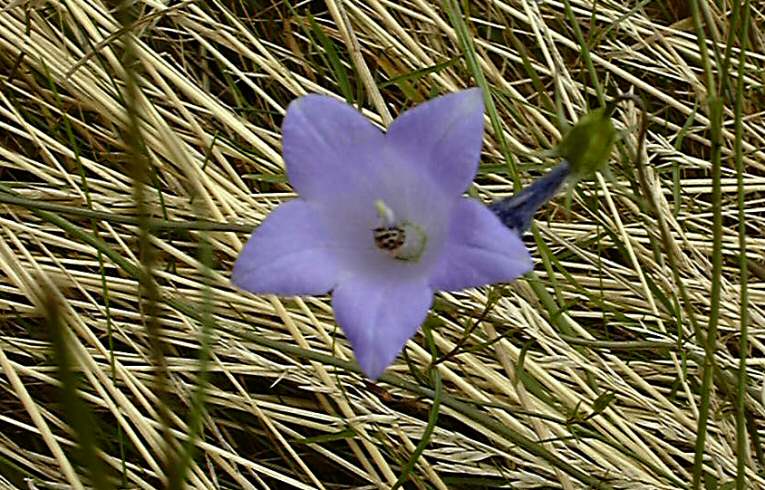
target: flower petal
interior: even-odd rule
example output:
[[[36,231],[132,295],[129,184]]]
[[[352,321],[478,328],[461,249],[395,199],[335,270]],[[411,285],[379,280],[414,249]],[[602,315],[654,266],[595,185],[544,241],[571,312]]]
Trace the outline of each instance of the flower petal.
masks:
[[[533,269],[533,262],[528,250],[518,235],[505,227],[491,211],[476,200],[465,198],[455,206],[447,240],[443,248],[439,261],[435,266],[429,282],[434,290],[457,290],[494,283],[511,281]]]
[[[466,190],[476,173],[483,139],[484,119],[483,114],[484,108],[482,90],[474,88],[439,97],[419,105],[399,116],[391,125],[387,134],[388,142],[399,151],[405,159],[416,165],[422,165],[447,193],[459,195]]]
[[[327,234],[322,215],[314,210],[310,204],[301,199],[294,199],[283,204],[270,214],[254,232],[237,259],[232,274],[232,281],[236,286],[254,293],[285,295],[283,296],[325,294],[335,286],[339,274],[336,259],[333,250],[337,246]]]
[[[282,126],[283,134],[283,153],[290,183],[305,200],[318,200],[336,193],[348,184],[366,180],[377,162],[376,158],[384,143],[384,134],[361,114],[349,105],[329,97],[312,94],[297,99],[290,104]]]
[[[406,281],[362,275],[344,281],[334,290],[332,303],[336,319],[351,343],[356,357],[362,369],[370,379],[377,379],[396,357],[408,339],[414,335],[424,320],[432,303],[433,293],[422,278],[413,279]]]

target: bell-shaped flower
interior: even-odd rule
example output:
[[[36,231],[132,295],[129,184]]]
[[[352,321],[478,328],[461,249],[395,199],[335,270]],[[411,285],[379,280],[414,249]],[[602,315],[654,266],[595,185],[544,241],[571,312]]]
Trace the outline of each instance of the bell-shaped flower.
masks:
[[[478,201],[463,196],[477,171],[483,136],[483,99],[480,89],[470,89],[434,99],[403,113],[384,133],[352,107],[327,96],[307,95],[289,105],[283,124],[283,153],[289,180],[300,197],[280,205],[255,231],[234,265],[232,282],[241,288],[259,294],[296,295],[318,295],[332,291],[332,304],[336,320],[349,340],[362,370],[373,380],[380,376],[426,319],[435,290],[451,291],[513,280],[532,269],[531,256],[517,233],[502,224],[499,218]]]

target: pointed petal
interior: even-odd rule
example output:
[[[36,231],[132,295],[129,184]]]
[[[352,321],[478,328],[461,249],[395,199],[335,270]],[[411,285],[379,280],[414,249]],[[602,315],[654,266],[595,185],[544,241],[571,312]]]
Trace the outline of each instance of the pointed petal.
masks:
[[[331,195],[345,188],[348,184],[359,180],[364,181],[377,163],[376,158],[384,143],[384,134],[361,114],[349,105],[329,97],[312,94],[297,99],[289,105],[283,124],[283,153],[290,183],[305,200],[321,200],[323,196]]]
[[[396,357],[408,339],[414,335],[424,320],[432,303],[433,293],[421,278],[404,281],[378,277],[358,276],[342,282],[334,291],[332,303],[336,319],[351,343],[356,357],[362,369],[370,379],[377,379]]]
[[[466,190],[476,173],[483,139],[484,119],[483,114],[484,108],[482,90],[475,88],[439,97],[419,105],[399,116],[392,124],[387,133],[388,142],[398,150],[405,159],[414,165],[421,166],[451,195],[459,195]]]
[[[474,199],[464,199],[455,206],[448,237],[430,280],[431,287],[436,290],[455,290],[495,283],[511,281],[533,269],[533,262],[529,252],[518,235],[507,228],[500,221],[490,210]]]
[[[306,202],[301,199],[294,199],[281,205],[267,217],[265,221],[256,229],[240,254],[234,266],[231,280],[236,286],[254,293],[290,296],[295,295],[310,295],[326,293],[335,286],[339,274],[334,249],[338,246],[327,235],[323,217]]]

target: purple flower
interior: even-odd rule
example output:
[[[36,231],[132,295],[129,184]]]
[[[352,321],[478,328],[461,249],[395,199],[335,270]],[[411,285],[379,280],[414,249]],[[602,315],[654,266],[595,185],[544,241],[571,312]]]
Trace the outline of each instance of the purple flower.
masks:
[[[351,343],[361,368],[372,379],[379,377],[426,318],[435,290],[455,290],[513,280],[533,268],[530,254],[517,234],[506,227],[489,209],[477,201],[462,196],[476,173],[483,138],[483,101],[480,89],[471,89],[434,99],[402,114],[384,134],[351,106],[325,96],[309,95],[290,103],[283,125],[283,151],[289,179],[300,197],[280,205],[255,231],[234,265],[232,282],[250,292],[283,295],[317,295],[332,291],[332,303],[337,321]]]

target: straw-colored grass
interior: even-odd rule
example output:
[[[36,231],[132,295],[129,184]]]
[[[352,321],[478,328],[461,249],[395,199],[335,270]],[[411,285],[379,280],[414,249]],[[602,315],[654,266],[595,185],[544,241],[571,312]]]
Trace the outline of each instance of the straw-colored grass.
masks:
[[[180,488],[179,477],[191,488],[391,488],[412,459],[404,488],[587,488],[678,489],[698,483],[705,488],[765,488],[763,370],[765,363],[765,124],[764,4],[754,0],[749,11],[746,45],[737,36],[745,9],[730,2],[535,1],[331,0],[324,2],[135,2],[122,9],[93,0],[6,0],[0,11],[0,482],[2,488]],[[641,154],[636,160],[643,112],[632,100],[620,103],[613,117],[621,135],[608,174],[578,185],[568,210],[562,197],[543,209],[528,240],[538,260],[535,273],[512,285],[438,295],[429,323],[376,386],[364,380],[333,318],[329,298],[258,297],[238,291],[228,283],[229,270],[250,231],[279,203],[292,197],[280,155],[280,122],[289,101],[311,91],[352,99],[380,126],[415,102],[478,83],[492,90],[482,166],[473,189],[484,202],[503,197],[556,163],[548,155],[568,123],[622,92],[645,98],[647,128]],[[748,260],[740,260],[740,216]],[[742,290],[748,301],[748,321],[742,323]],[[430,369],[433,352],[443,359]]]

